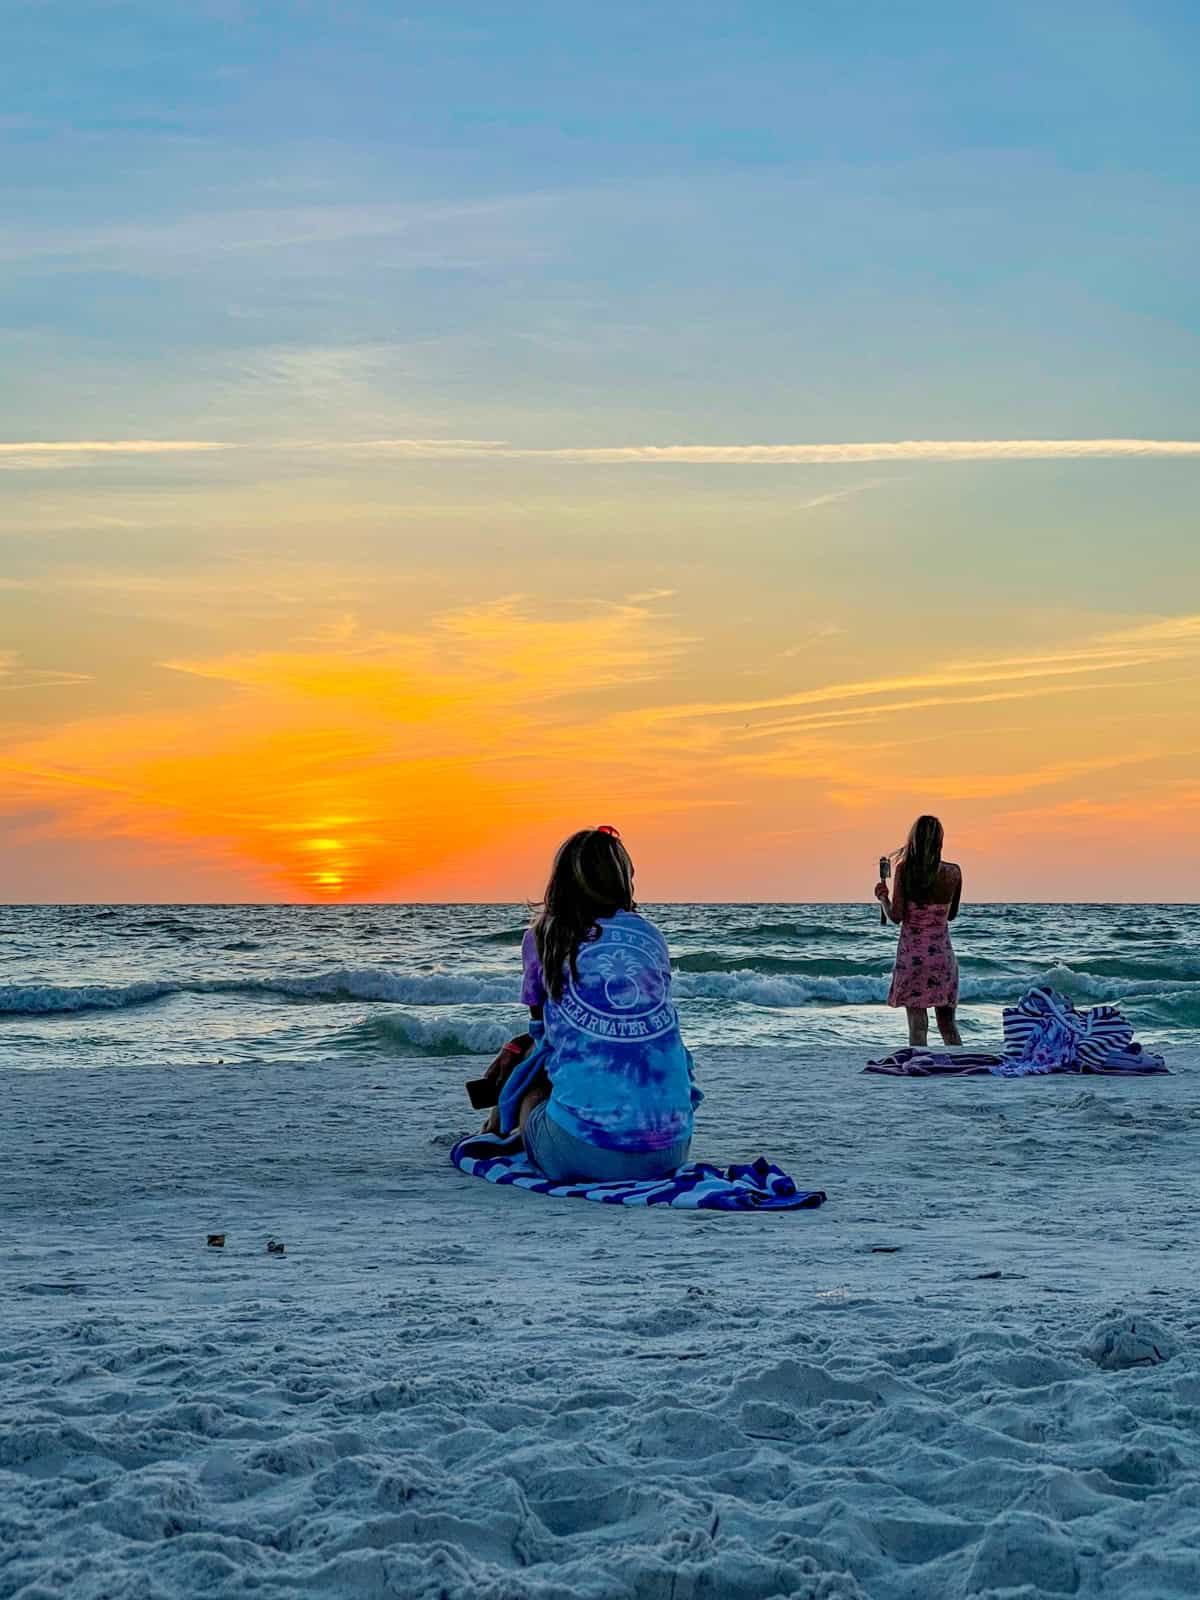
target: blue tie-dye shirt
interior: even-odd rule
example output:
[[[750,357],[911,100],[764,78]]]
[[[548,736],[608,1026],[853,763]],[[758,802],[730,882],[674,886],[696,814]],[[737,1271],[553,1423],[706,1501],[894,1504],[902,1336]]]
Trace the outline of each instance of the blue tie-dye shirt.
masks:
[[[691,1136],[694,1106],[702,1097],[693,1084],[691,1058],[682,1041],[677,1013],[670,997],[671,971],[667,945],[658,930],[639,914],[622,911],[598,921],[599,936],[579,945],[576,976],[568,968],[560,1001],[548,996],[532,930],[526,933],[523,948],[524,977],[521,1000],[530,1007],[543,1006],[547,1054],[544,1062],[552,1087],[547,1113],[566,1131],[591,1144],[615,1149],[645,1151],[665,1149]]]

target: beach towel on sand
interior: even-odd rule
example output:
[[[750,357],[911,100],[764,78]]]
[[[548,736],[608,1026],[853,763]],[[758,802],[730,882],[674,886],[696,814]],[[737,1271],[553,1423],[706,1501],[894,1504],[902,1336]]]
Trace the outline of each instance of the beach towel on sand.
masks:
[[[1080,1012],[1067,998],[1048,987],[1036,987],[1028,990],[1014,1006],[1003,1009],[1003,1027],[1006,1057],[1026,1065],[1032,1072],[1045,1072],[1096,1069],[1131,1048],[1134,1028],[1116,1007],[1102,1004]]]
[[[827,1199],[823,1191],[800,1191],[788,1175],[761,1158],[751,1164],[720,1168],[702,1163],[689,1163],[662,1179],[600,1183],[553,1183],[526,1156],[520,1137],[480,1134],[461,1140],[450,1153],[450,1162],[464,1172],[498,1184],[510,1185],[549,1196],[578,1198],[614,1205],[731,1211],[815,1209]]]
[[[982,1076],[987,1075],[1010,1077],[1033,1075],[1101,1075],[1118,1076],[1170,1074],[1162,1058],[1134,1044],[1107,1057],[1098,1065],[1083,1063],[1073,1065],[1035,1066],[1012,1059],[980,1052],[904,1047],[881,1059],[869,1062],[863,1070],[867,1073],[913,1078]]]
[[[988,1075],[1001,1065],[1003,1058],[994,1054],[961,1050],[941,1050],[910,1046],[899,1049],[882,1058],[870,1061],[864,1069],[866,1073],[911,1077]]]
[[[908,1046],[867,1064],[864,1072],[909,1077],[990,1075],[1009,1077],[1060,1074],[1125,1076],[1169,1073],[1162,1057],[1133,1042],[1133,1028],[1117,1008],[1105,1004],[1080,1013],[1068,999],[1049,988],[1030,989],[1015,1006],[1003,1009],[1005,1054]]]

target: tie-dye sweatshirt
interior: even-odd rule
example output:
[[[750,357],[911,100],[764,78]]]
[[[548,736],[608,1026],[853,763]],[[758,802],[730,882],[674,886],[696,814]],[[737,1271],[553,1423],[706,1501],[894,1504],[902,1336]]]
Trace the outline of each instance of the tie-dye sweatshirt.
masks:
[[[553,1087],[547,1113],[570,1134],[589,1143],[607,1148],[643,1151],[662,1150],[692,1135],[693,1108],[703,1098],[692,1082],[692,1060],[681,1039],[678,1016],[670,996],[671,971],[667,945],[658,930],[639,914],[622,911],[598,921],[599,935],[578,947],[576,976],[568,968],[561,998],[555,1002],[548,993],[531,929],[523,942],[523,1003],[543,1007],[547,1053],[543,1062]]]

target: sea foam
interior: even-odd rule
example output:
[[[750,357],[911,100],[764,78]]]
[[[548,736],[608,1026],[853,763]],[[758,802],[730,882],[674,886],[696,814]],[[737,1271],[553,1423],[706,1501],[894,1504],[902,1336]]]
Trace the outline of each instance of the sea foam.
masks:
[[[186,994],[324,1002],[435,1006],[515,1004],[518,998],[518,976],[483,972],[440,972],[408,974],[372,967],[309,974],[275,974],[257,978],[188,978],[139,981],[121,985],[0,985],[0,1015],[53,1015],[143,1007]],[[1052,986],[1080,1005],[1130,1003],[1147,1015],[1178,1024],[1200,1023],[1200,982],[1166,976],[1116,976],[1057,965],[1022,974],[963,975],[959,999],[966,1004],[1003,1005],[1015,1003],[1025,989],[1036,984]],[[689,1001],[717,1001],[777,1009],[817,1006],[878,1006],[886,1002],[890,978],[888,972],[840,974],[766,972],[746,967],[731,970],[677,971],[673,991],[685,1010]]]

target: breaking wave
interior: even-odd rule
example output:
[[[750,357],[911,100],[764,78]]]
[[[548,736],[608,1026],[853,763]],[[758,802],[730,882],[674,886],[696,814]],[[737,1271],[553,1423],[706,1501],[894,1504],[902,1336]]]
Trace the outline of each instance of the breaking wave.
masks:
[[[344,1032],[338,1041],[343,1048],[377,1053],[381,1051],[394,1055],[451,1056],[466,1054],[494,1055],[520,1026],[516,1012],[513,1019],[468,1019],[439,1017],[427,1018],[390,1013],[369,1017]]]
[[[515,984],[507,978],[449,974],[399,975],[376,969],[344,970],[292,978],[282,976],[259,979],[203,979],[88,986],[0,985],[0,1014],[17,1015],[68,1014],[91,1010],[117,1010],[155,1003],[176,995],[195,994],[277,996],[283,999],[338,1002],[359,1001],[420,1005],[438,1005],[513,1001]]]
[[[1140,1013],[1176,1023],[1200,1022],[1200,983],[1164,982],[1152,979],[1116,978],[1058,965],[1017,975],[978,977],[963,975],[959,999],[966,1004],[1006,1005],[1015,1003],[1024,990],[1036,984],[1051,986],[1081,1006],[1109,1003],[1135,1005]],[[680,973],[674,985],[679,1000],[719,1000],[771,1007],[884,1005],[891,974],[851,976],[789,976],[739,971],[724,973]]]
[[[119,985],[54,986],[50,985],[0,985],[0,1016],[48,1016],[151,1006],[180,995],[275,997],[281,1001],[386,1004],[411,1007],[479,1005],[516,1007],[517,985],[514,976],[464,973],[400,974],[372,968],[307,975],[236,979],[152,980]],[[1130,964],[1096,962],[1119,967],[1119,972],[1075,970],[1064,964],[999,975],[963,972],[960,997],[965,1004],[1010,1005],[1032,984],[1050,985],[1081,1006],[1107,1002],[1135,1005],[1140,1013],[1178,1024],[1200,1023],[1200,988],[1194,961],[1144,964],[1145,970],[1131,975]],[[881,970],[822,971],[813,964],[792,962],[761,971],[761,965],[732,967],[717,957],[704,969],[678,971],[673,990],[686,1011],[689,1002],[717,1001],[769,1008],[881,1005],[886,1001],[890,974]],[[478,1048],[490,1048],[495,1029]]]
[[[822,976],[846,976],[879,975],[885,958],[858,960],[833,956],[726,956],[714,951],[701,951],[679,956],[674,962],[678,973],[755,973],[767,975]]]

